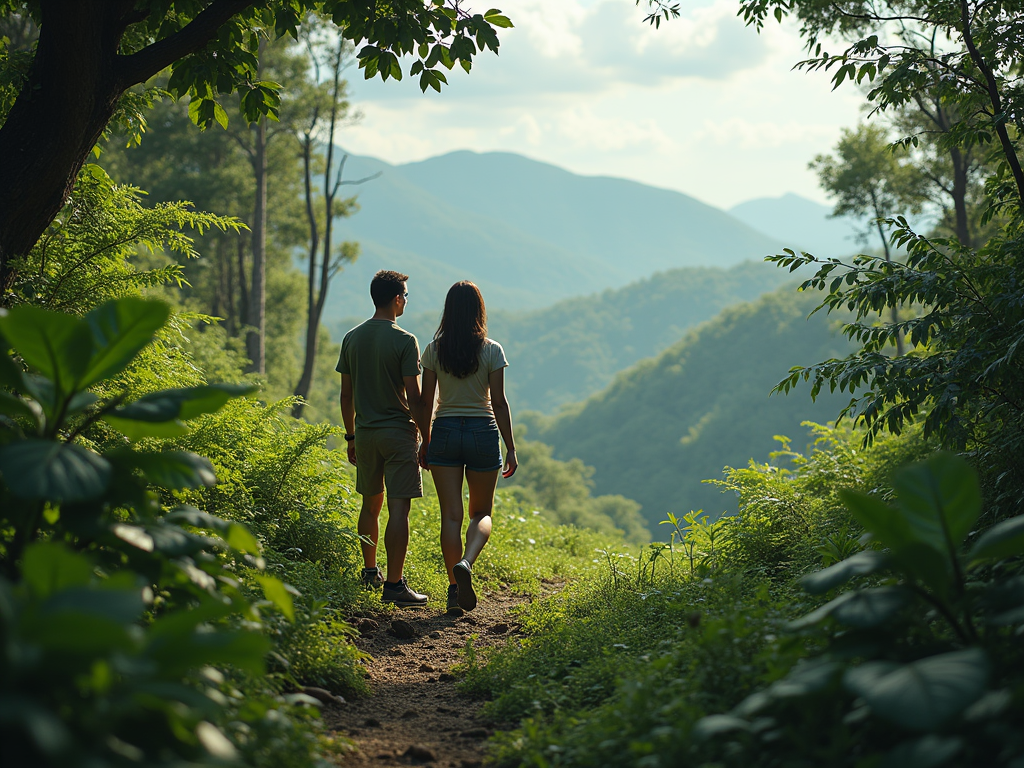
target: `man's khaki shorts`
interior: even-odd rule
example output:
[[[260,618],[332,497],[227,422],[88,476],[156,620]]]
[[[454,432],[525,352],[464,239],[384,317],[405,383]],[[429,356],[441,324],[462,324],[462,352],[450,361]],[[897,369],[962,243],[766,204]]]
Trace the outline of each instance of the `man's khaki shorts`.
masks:
[[[355,442],[357,475],[356,492],[362,495],[375,495],[384,491],[386,484],[388,495],[393,498],[418,498],[423,496],[420,468],[417,460],[418,440],[416,427],[411,424],[405,427],[357,428]]]

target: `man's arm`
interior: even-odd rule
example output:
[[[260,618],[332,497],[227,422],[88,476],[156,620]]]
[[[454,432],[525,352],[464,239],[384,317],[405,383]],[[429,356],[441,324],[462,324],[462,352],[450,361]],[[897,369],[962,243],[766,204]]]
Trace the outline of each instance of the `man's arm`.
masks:
[[[429,442],[430,430],[430,414],[421,399],[419,376],[404,376],[405,389],[411,417],[419,430],[424,443]]]
[[[355,412],[351,376],[348,374],[342,374],[342,382],[340,398],[340,404],[344,426],[346,434],[351,435],[355,435]],[[355,445],[355,440],[346,441],[349,461],[354,465],[356,464]]]

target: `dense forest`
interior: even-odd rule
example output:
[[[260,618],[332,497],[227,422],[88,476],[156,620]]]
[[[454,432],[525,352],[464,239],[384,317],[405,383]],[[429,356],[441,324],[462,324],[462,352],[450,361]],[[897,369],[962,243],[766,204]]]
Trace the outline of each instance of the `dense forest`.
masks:
[[[692,510],[702,510],[714,518],[736,511],[737,498],[701,481],[720,478],[724,466],[742,467],[753,457],[764,461],[777,445],[773,437],[783,435],[799,448],[811,441],[803,421],[823,422],[833,419],[848,398],[825,392],[812,402],[807,384],[786,396],[769,396],[788,360],[814,360],[845,357],[851,343],[836,332],[833,321],[820,314],[807,318],[817,299],[812,294],[796,293],[790,284],[751,303],[735,305],[697,328],[656,357],[644,361],[622,373],[603,391],[553,417],[524,414],[528,437],[553,446],[555,458],[577,458],[594,467],[596,492],[624,494],[640,503],[645,520],[653,527],[670,512],[681,516]]]
[[[550,349],[523,367],[522,401],[551,412],[527,418],[521,468],[495,502],[495,537],[475,574],[485,596],[516,595],[488,650],[465,628],[449,695],[481,699],[491,727],[457,738],[489,739],[487,761],[496,766],[1019,766],[1024,758],[1024,509],[1024,377],[1021,372],[1024,173],[1021,162],[1020,3],[738,0],[751,34],[793,16],[807,50],[798,67],[866,97],[867,120],[842,132],[832,151],[807,160],[840,215],[862,223],[866,254],[846,258],[783,249],[764,266],[671,273],[524,316],[494,315],[515,356]],[[455,2],[267,2],[112,0],[96,5],[7,1],[0,8],[0,764],[13,767],[338,766],[360,759],[358,733],[325,726],[344,703],[381,694],[362,635],[400,617],[361,585],[353,470],[337,447],[335,345],[326,322],[329,299],[361,248],[344,233],[368,184],[335,145],[336,128],[354,116],[342,73],[354,61],[367,77],[415,78],[422,90],[443,91],[450,70],[496,52],[511,20],[497,10],[476,13]],[[414,507],[407,575],[439,605],[447,588],[437,499],[429,485]],[[476,195],[467,207],[505,206],[517,227],[554,225],[525,207]],[[660,28],[675,22],[677,4],[650,0],[648,21]],[[626,239],[651,211],[640,208],[614,227]],[[555,358],[569,359],[563,376],[545,384]],[[915,232],[908,215],[925,214],[929,231]],[[385,759],[428,762],[414,749]]]

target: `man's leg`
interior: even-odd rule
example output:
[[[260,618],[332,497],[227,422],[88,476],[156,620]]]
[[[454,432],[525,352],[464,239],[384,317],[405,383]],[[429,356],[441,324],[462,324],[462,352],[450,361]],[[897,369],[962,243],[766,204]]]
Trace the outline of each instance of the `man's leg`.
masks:
[[[408,549],[410,532],[409,523],[409,517],[411,506],[411,499],[405,498],[393,498],[389,496],[387,500],[389,513],[389,519],[385,530],[384,541],[387,557],[387,582],[396,583],[402,579]]]
[[[379,539],[379,515],[382,509],[384,498],[383,492],[375,494],[367,494],[362,496],[362,503],[358,520],[357,530],[361,538],[361,546],[365,569],[377,567],[377,550]]]

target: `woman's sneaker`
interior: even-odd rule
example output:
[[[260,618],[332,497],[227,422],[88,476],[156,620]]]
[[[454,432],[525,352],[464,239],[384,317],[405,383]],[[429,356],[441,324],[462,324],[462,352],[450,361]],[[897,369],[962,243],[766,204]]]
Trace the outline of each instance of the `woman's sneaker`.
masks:
[[[384,583],[384,578],[378,566],[371,568],[363,568],[360,579],[362,584],[365,589],[380,589]]]
[[[405,579],[403,577],[398,583],[384,582],[381,600],[384,603],[391,603],[399,607],[414,607],[427,605],[428,595],[417,593],[409,588]]]
[[[461,559],[458,563],[454,565],[452,571],[458,588],[457,599],[458,605],[466,611],[471,611],[477,606],[477,596],[472,584],[472,574],[470,565],[465,559]]]
[[[447,606],[446,610],[449,615],[461,615],[464,613],[463,609],[459,606],[458,599],[459,589],[457,584],[452,584],[448,586],[447,597]]]

